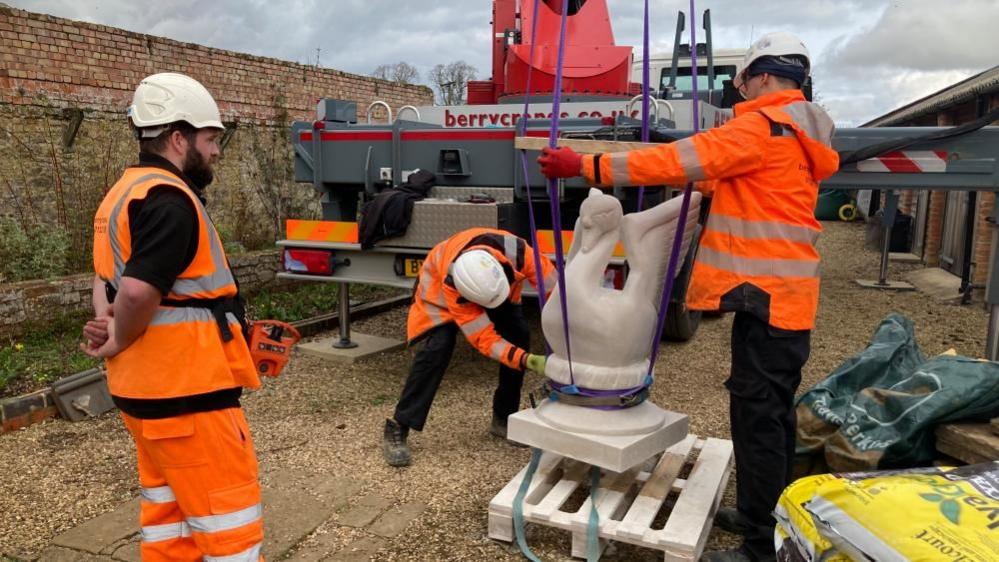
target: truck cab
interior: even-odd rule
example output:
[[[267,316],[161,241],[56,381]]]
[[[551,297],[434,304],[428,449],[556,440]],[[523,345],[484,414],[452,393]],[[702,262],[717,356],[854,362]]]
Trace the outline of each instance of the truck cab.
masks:
[[[691,68],[691,53],[688,45],[682,45],[677,58],[675,78],[673,74],[673,56],[671,52],[653,54],[649,59],[650,85],[657,97],[664,99],[691,99],[693,84]],[[745,49],[715,49],[712,59],[713,81],[709,73],[707,51],[698,53],[697,81],[699,96],[706,101],[711,92],[721,91],[725,81],[732,81],[742,71]],[[642,83],[643,59],[637,58],[632,65],[632,82]]]

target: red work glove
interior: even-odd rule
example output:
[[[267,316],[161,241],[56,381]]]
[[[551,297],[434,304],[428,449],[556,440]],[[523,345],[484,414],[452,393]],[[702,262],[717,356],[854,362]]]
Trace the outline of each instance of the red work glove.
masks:
[[[560,147],[553,149],[547,147],[542,150],[542,154],[537,161],[541,168],[541,172],[548,178],[573,178],[581,175],[582,169],[582,157],[571,149],[567,147]]]

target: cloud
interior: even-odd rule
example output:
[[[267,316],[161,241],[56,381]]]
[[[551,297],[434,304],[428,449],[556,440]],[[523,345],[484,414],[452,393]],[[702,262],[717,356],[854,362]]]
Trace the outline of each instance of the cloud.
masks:
[[[380,64],[405,61],[424,71],[437,64],[463,59],[477,67],[483,76],[490,74],[490,6],[488,2],[469,2],[458,10],[455,5],[431,0],[338,0],[334,3],[306,0],[267,2],[260,0],[219,0],[211,2],[180,0],[144,3],[122,0],[7,0],[17,7],[67,18],[103,24],[143,33],[235,51],[305,63],[315,63],[317,55],[322,66],[362,74],[370,73]]]
[[[918,70],[889,68],[877,66],[869,68],[867,83],[877,87],[858,88],[855,82],[846,82],[818,88],[821,103],[828,109],[838,126],[856,126],[938,91],[950,85],[965,79],[976,72],[965,70]]]
[[[318,56],[322,66],[366,75],[379,65],[404,61],[418,68],[423,75],[436,64],[463,59],[477,68],[479,79],[491,75],[491,0],[160,0],[156,2],[135,2],[131,0],[1,0],[25,9],[251,54],[313,64]],[[815,88],[839,125],[856,125],[996,64],[999,42],[992,30],[999,19],[999,0],[697,0],[697,10],[711,9],[715,48],[746,48],[750,40],[770,31],[787,30],[799,35],[812,51]],[[643,29],[642,3],[637,0],[607,0],[617,44],[633,46],[640,55]],[[677,11],[689,11],[689,0],[650,0],[652,53],[671,51]],[[691,23],[696,23],[699,40],[704,40],[700,16],[688,22],[683,41],[687,40]]]
[[[999,2],[976,0],[949,0],[945,6],[938,0],[896,0],[886,7],[874,24],[857,33],[841,37],[834,41],[825,55],[831,71],[851,75],[866,74],[871,68],[888,68],[946,72],[958,69],[981,71],[996,64],[999,50],[999,37],[993,28],[999,20]]]

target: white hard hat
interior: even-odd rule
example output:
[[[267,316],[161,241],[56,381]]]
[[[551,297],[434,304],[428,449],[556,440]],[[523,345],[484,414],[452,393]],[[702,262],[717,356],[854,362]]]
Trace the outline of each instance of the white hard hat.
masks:
[[[461,254],[454,262],[450,272],[456,288],[462,297],[483,307],[491,309],[497,307],[508,298],[510,290],[509,282],[502,266],[496,258],[485,250],[471,250]]]
[[[782,31],[769,33],[760,37],[750,48],[747,52],[744,59],[743,68],[747,69],[758,59],[765,56],[769,56],[777,58],[795,55],[804,58],[806,75],[810,66],[810,57],[808,49],[798,37],[791,33]]]
[[[147,77],[141,81],[136,90],[127,114],[135,128],[142,130],[142,138],[156,137],[164,130],[166,125],[180,121],[186,122],[196,129],[207,128],[223,129],[218,106],[209,92],[202,84],[190,77],[179,73],[158,73]]]

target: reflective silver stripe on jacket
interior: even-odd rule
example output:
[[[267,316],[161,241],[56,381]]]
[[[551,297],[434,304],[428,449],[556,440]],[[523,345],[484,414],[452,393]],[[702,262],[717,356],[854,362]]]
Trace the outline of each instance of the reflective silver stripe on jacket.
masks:
[[[461,331],[467,336],[471,336],[492,324],[491,321],[486,313],[482,313],[473,320],[460,326]]]
[[[189,198],[194,202],[200,219],[208,230],[209,248],[213,263],[213,271],[210,275],[189,279],[177,279],[169,291],[172,295],[186,296],[204,292],[209,292],[235,283],[225,259],[224,253],[212,222],[204,206],[197,197],[193,196]],[[118,218],[132,190],[139,184],[152,180],[160,180],[166,185],[170,185],[186,191],[191,190],[176,178],[157,172],[140,176],[127,187],[116,203],[109,218],[108,232],[114,260],[114,287],[120,287],[121,278],[125,265],[118,237]]]
[[[495,360],[502,361],[504,353],[509,345],[504,339],[493,344],[490,349],[490,357]]]
[[[209,533],[219,532],[244,526],[259,520],[262,516],[262,507],[259,503],[244,509],[226,514],[195,517],[187,517],[187,524],[195,531]]]
[[[426,313],[430,318],[432,326],[439,326],[445,324],[440,308],[436,305],[432,303],[427,303],[423,306]]]
[[[142,541],[149,543],[182,538],[191,536],[191,529],[187,523],[183,522],[175,522],[166,524],[143,526],[141,532]]]
[[[117,233],[118,229],[117,221],[123,207],[132,189],[141,183],[151,180],[162,180],[166,184],[178,187],[183,187],[177,178],[160,173],[155,172],[140,176],[127,187],[116,202],[108,219],[108,236],[110,241],[114,263],[114,287],[119,287],[125,264]]]
[[[260,558],[262,543],[258,543],[258,544],[240,553],[224,556],[204,556],[203,558],[204,562],[257,562]]]
[[[611,174],[610,178],[613,186],[617,187],[629,185],[631,183],[628,168],[628,152],[619,152],[615,153],[604,154],[603,157],[610,160]]]
[[[784,240],[811,244],[815,244],[821,233],[811,228],[772,221],[753,221],[725,215],[709,214],[707,229],[713,231],[724,234],[728,234],[748,239],[761,239]]]
[[[172,294],[185,296],[214,291],[235,283],[234,278],[229,268],[216,230],[207,210],[198,197],[193,197],[196,206],[201,220],[204,221],[208,236],[210,253],[213,265],[213,272],[209,275],[192,278],[178,278],[170,290]]]
[[[175,496],[170,486],[159,486],[161,487],[145,488],[140,488],[140,494],[142,499],[149,502],[158,504],[175,502],[176,500]]]
[[[421,266],[419,281],[420,292],[418,296],[427,302],[431,302],[442,307],[446,307],[446,302],[442,290],[435,299],[430,299],[429,292],[432,282],[432,272],[440,258],[441,251],[440,247],[429,255]],[[448,273],[450,276],[453,264],[448,267]]]
[[[446,304],[443,294],[443,290],[439,293],[437,298],[432,300],[429,296],[429,285],[430,275],[425,271],[421,273],[420,284],[420,293],[418,296],[425,302],[424,309],[430,318],[433,325],[436,326],[444,323],[440,310],[446,308]]]
[[[215,322],[215,318],[210,310],[205,308],[182,308],[160,307],[154,315],[149,325],[154,326],[168,325],[195,322]],[[227,312],[226,315],[227,320],[230,325],[239,325],[239,322],[235,315]]]
[[[423,307],[430,319],[433,326],[438,326],[445,323],[441,314],[441,309],[446,309],[447,305],[443,292],[443,287],[435,299],[431,299],[429,291],[431,284],[431,271],[439,260],[442,248],[438,246],[435,250],[430,253],[421,267],[419,280],[417,297],[426,303]]]
[[[687,180],[691,182],[703,180],[706,176],[692,137],[688,137],[676,141],[673,145],[676,149],[680,166],[683,170]]]
[[[832,140],[835,130],[835,124],[825,111],[816,105],[806,101],[799,101],[779,108],[790,116],[795,124],[813,139],[831,147]]]
[[[717,251],[713,249],[702,245],[698,250],[697,261],[716,268],[739,274],[754,276],[765,276],[811,278],[819,278],[819,261],[766,258],[748,258]]]
[[[518,268],[517,257],[518,241],[517,237],[504,235],[503,237],[505,257],[507,258],[513,268]]]
[[[419,284],[420,284],[420,292],[419,297],[426,301],[442,307],[446,307],[447,303],[442,291],[439,291],[436,297],[432,298],[430,296],[430,289],[432,281],[431,273],[425,269],[421,272]]]

